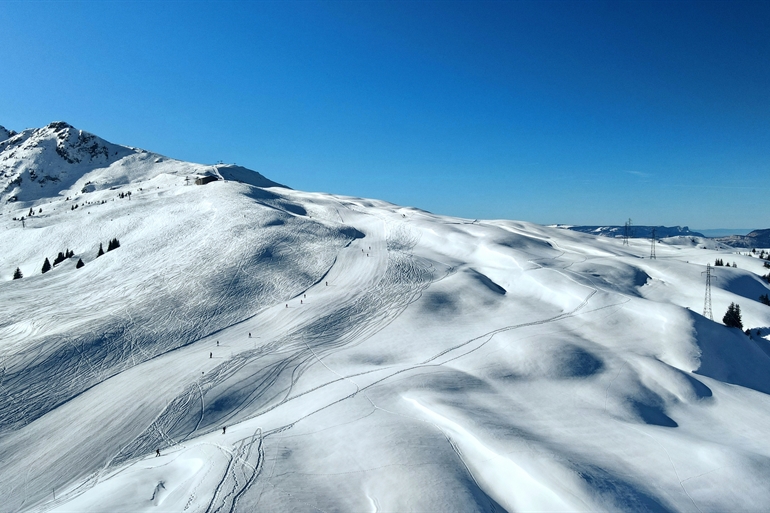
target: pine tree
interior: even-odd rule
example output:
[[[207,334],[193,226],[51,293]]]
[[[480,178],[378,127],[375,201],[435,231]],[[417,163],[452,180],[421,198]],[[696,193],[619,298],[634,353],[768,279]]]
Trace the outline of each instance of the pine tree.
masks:
[[[42,270],[43,275],[51,269],[51,265],[48,258],[46,258],[43,265]]]
[[[23,274],[18,266],[14,273],[13,278],[13,280],[19,279],[23,278]]]
[[[731,303],[723,319],[723,323],[728,327],[735,327],[741,329],[743,328],[739,304]]]
[[[79,259],[76,265],[76,268],[80,268],[84,266],[82,259]]]
[[[97,258],[103,255],[104,253],[103,247],[101,242],[99,248],[97,255]]]
[[[107,250],[108,252],[118,248],[119,246],[120,248],[120,244],[117,238],[113,238],[115,239],[110,240],[108,244],[108,248]]]
[[[769,306],[770,306],[770,296],[767,295],[769,294],[759,295],[759,301],[763,304]]]
[[[53,263],[54,267],[55,266],[64,261],[66,258],[62,252],[59,252]]]

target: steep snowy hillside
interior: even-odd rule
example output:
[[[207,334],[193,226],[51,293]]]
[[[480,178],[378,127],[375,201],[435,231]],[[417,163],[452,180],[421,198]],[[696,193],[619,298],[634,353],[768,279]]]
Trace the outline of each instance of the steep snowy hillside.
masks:
[[[57,162],[57,188],[14,186],[18,201],[4,204],[1,217],[0,293],[0,494],[2,511],[116,512],[159,511],[219,512],[248,511],[765,511],[770,501],[770,444],[766,443],[770,414],[770,309],[757,300],[770,291],[760,259],[700,246],[687,236],[659,242],[656,259],[650,260],[648,240],[629,242],[515,221],[476,221],[438,216],[380,201],[290,190],[242,168],[194,165],[131,149],[109,146],[103,162],[59,163],[55,146],[41,142],[24,150],[37,162]],[[738,303],[751,336],[702,316],[705,267],[718,257],[738,266],[716,268],[711,300],[717,322],[731,302]],[[43,262],[68,249],[75,254],[42,274]],[[98,257],[99,248],[117,237],[121,246]],[[30,166],[16,155],[13,169]],[[18,266],[24,278],[11,279]]]

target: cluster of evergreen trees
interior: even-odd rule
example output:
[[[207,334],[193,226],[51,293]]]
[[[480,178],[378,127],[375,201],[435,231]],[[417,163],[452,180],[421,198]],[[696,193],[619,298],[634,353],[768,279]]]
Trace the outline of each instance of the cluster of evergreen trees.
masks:
[[[730,327],[734,327],[742,329],[742,322],[740,308],[736,303],[731,303],[726,313],[723,318],[723,322],[725,326]]]
[[[67,259],[74,257],[74,251],[72,251],[67,248],[64,252],[59,252],[53,263],[53,267],[54,267],[62,262]],[[44,274],[52,269],[52,266],[48,258],[46,257],[41,270],[43,274]],[[78,268],[83,267],[84,264],[80,258],[75,266]]]
[[[120,247],[120,243],[118,239],[114,238],[115,239],[111,239],[108,243],[108,247],[107,252],[111,251]],[[102,243],[100,243],[99,249],[97,255],[97,257],[101,256],[106,252],[104,252]]]
[[[730,267],[730,263],[724,264],[724,263],[722,259],[716,259],[715,262],[715,266],[725,266]],[[735,262],[733,262],[732,265],[733,268],[737,268],[737,266]]]
[[[44,274],[51,270],[51,269],[65,260],[74,257],[74,251],[72,251],[67,248],[64,252],[59,252],[52,265],[47,257],[45,259],[41,270],[43,275]],[[108,243],[108,252],[120,247],[120,243],[117,238],[113,238]],[[23,273],[18,266],[13,275],[14,280],[23,278]],[[79,258],[75,268],[81,268],[85,265],[81,257]],[[97,255],[98,257],[104,254],[103,246],[101,242],[99,248]]]

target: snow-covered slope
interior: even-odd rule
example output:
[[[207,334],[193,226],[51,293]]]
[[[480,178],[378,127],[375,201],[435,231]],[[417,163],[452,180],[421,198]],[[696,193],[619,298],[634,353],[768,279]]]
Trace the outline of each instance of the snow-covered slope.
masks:
[[[53,188],[39,187],[2,207],[0,264],[0,494],[2,511],[710,511],[764,511],[770,502],[770,443],[770,357],[770,309],[756,300],[769,290],[759,259],[700,247],[688,238],[659,242],[656,260],[650,260],[647,240],[622,241],[521,222],[459,220],[378,201],[270,187],[244,170],[182,163],[136,150],[107,147],[105,161],[71,171]],[[738,268],[717,268],[711,298],[718,319],[732,301],[740,304],[745,326],[755,328],[751,336],[702,317],[705,265],[719,257]],[[42,263],[68,248],[76,254],[43,275]],[[224,179],[194,186],[187,178],[208,172]],[[98,249],[117,237],[121,247],[97,257]],[[42,145],[35,158],[43,163],[56,148]],[[10,279],[17,266],[25,277]]]

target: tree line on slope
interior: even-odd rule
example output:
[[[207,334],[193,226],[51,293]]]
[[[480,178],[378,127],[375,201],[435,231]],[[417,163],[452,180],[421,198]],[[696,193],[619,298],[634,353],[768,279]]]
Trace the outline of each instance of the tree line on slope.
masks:
[[[44,274],[51,270],[51,269],[65,260],[74,257],[75,253],[68,248],[63,252],[59,252],[52,265],[47,257],[46,257],[40,273]],[[107,252],[111,251],[120,247],[120,243],[118,238],[113,238],[108,243]],[[23,274],[19,267],[17,267],[13,275],[13,280],[19,279],[23,279]],[[101,242],[96,257],[101,257],[105,252]],[[85,265],[81,257],[79,258],[75,268],[81,268]]]
[[[718,266],[725,266],[730,267],[730,263],[724,264],[723,260],[721,259],[716,259],[715,262],[715,267]],[[737,268],[737,266],[735,262],[733,262],[732,265],[733,268]]]

